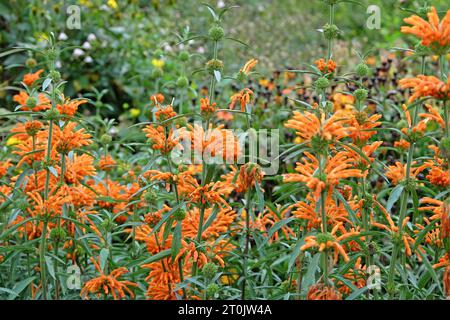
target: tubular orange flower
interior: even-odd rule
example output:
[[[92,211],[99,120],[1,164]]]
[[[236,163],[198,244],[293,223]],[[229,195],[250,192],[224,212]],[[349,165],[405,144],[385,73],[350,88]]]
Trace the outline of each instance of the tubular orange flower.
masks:
[[[346,263],[350,260],[347,254],[342,246],[339,242],[353,236],[359,235],[359,232],[355,231],[345,232],[340,236],[336,237],[336,233],[342,225],[342,223],[338,223],[332,229],[331,233],[320,233],[315,236],[309,236],[305,238],[305,244],[299,249],[303,251],[316,246],[319,250],[321,252],[327,249],[334,249],[334,258],[335,264],[337,261],[340,254],[343,258]]]
[[[375,114],[369,117],[365,112],[355,112],[350,119],[349,126],[350,124],[351,130],[349,136],[355,144],[363,143],[368,140],[378,132],[373,129],[381,125],[381,121],[377,121],[383,116],[380,114]]]
[[[407,102],[411,103],[419,98],[430,97],[438,100],[450,98],[450,80],[448,80],[446,84],[436,77],[432,76],[419,75],[414,78],[409,78],[401,79],[399,82],[400,87],[404,89],[411,88],[413,93]]]
[[[397,184],[405,179],[406,175],[407,166],[397,161],[394,165],[388,166],[387,172],[386,173],[386,177],[390,179],[394,185],[398,185]],[[410,177],[411,179],[415,179],[417,175],[426,169],[426,165],[424,166],[416,167],[412,167],[417,162],[413,161],[411,165],[412,165],[410,170]]]
[[[264,177],[264,173],[259,165],[252,163],[247,163],[240,167],[239,174],[236,181],[236,191],[238,192],[245,193],[249,189],[253,187],[256,183],[260,183]]]
[[[344,125],[348,123],[348,119],[342,118],[341,116],[334,114],[328,119],[325,118],[325,114],[321,113],[320,119],[314,114],[306,111],[302,113],[295,111],[293,113],[293,118],[288,120],[285,124],[286,129],[287,128],[295,129],[297,135],[304,141],[311,141],[316,135],[327,141],[339,140],[349,135],[352,129]]]
[[[334,287],[325,285],[326,284],[318,283],[309,288],[306,299],[309,300],[342,300],[342,296],[341,295]]]
[[[332,73],[336,70],[337,64],[332,60],[331,59],[325,62],[325,60],[324,59],[320,59],[316,61],[315,62],[315,63],[318,69],[323,73]]]
[[[233,110],[237,102],[239,102],[241,106],[241,111],[244,112],[246,111],[246,107],[253,99],[254,95],[253,91],[248,88],[244,88],[244,89],[230,97],[231,102],[229,106],[229,109]]]
[[[105,295],[111,294],[114,300],[123,299],[125,298],[127,293],[131,298],[134,298],[134,292],[128,287],[137,287],[138,285],[130,281],[124,280],[121,281],[117,279],[129,271],[123,267],[117,268],[112,271],[107,276],[101,269],[99,263],[92,257],[90,258],[93,263],[96,269],[100,274],[100,276],[96,278],[90,280],[86,282],[79,295],[84,299],[89,299],[89,294],[95,294],[101,298],[102,290]]]
[[[204,98],[199,101],[201,102],[200,109],[201,114],[207,117],[211,116],[215,111],[216,109],[216,103],[210,103],[209,98]]]
[[[37,80],[40,78],[40,74],[45,71],[42,68],[34,73],[29,73],[25,74],[22,81],[25,85],[30,86]]]
[[[54,133],[54,137],[52,142],[55,147],[57,152],[65,154],[69,153],[70,151],[83,146],[86,146],[92,143],[91,136],[90,134],[86,133],[84,127],[76,130],[77,124],[76,122],[70,122],[61,130],[60,126],[55,126]]]
[[[70,100],[68,97],[62,105],[60,104],[59,103],[56,107],[57,109],[61,115],[69,117],[73,117],[77,111],[79,106],[88,102],[88,101],[84,99],[74,100]]]
[[[67,156],[66,157],[66,162],[65,179],[67,183],[78,183],[82,181],[86,177],[90,176],[94,176],[96,172],[93,163],[93,157],[89,155],[85,154],[80,155],[74,154],[72,158]]]
[[[301,182],[305,183],[307,187],[314,191],[314,195],[315,199],[318,199],[322,190],[327,186],[334,186],[338,185],[340,180],[353,177],[356,178],[360,178],[364,176],[360,169],[355,169],[356,160],[348,156],[348,153],[344,152],[339,152],[332,157],[329,157],[324,169],[324,176],[317,176],[318,173],[319,163],[317,158],[308,152],[305,152],[306,157],[302,158],[303,163],[298,162],[295,171],[299,172],[295,174],[284,174],[283,177],[284,182]]]
[[[440,54],[444,53],[449,49],[450,43],[450,9],[446,14],[444,18],[440,21],[435,7],[431,7],[431,11],[427,14],[428,18],[428,22],[416,15],[404,19],[405,22],[412,26],[401,26],[401,33],[416,35],[415,36],[422,40],[422,44],[429,47]]]
[[[37,100],[36,104],[33,108],[32,106],[32,111],[38,112],[43,110],[50,109],[51,107],[51,103],[49,99],[43,93],[39,93],[37,96]],[[29,95],[24,91],[20,91],[19,94],[14,95],[13,97],[13,101],[17,102],[21,106],[21,110],[27,111],[30,110],[27,106],[27,100],[29,99]]]
[[[429,104],[425,104],[425,106],[428,111],[428,113],[421,113],[418,115],[422,118],[428,119],[437,122],[440,126],[440,127],[444,129],[445,127],[445,122],[440,114],[437,109],[432,106]]]
[[[240,70],[240,72],[245,73],[243,74],[249,75],[249,74],[253,68],[257,65],[258,61],[259,60],[253,59],[252,59],[245,63],[245,64]]]

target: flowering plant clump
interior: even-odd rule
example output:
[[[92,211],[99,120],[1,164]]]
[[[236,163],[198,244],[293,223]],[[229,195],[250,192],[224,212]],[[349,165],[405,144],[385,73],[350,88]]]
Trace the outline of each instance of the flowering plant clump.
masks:
[[[204,32],[194,33],[186,27],[175,41],[166,33],[168,47],[143,52],[151,65],[148,74],[154,82],[146,88],[145,74],[132,59],[122,61],[130,82],[142,80],[139,91],[122,83],[114,89],[73,90],[74,75],[62,72],[67,35],[43,34],[39,45],[22,45],[0,52],[0,58],[17,59],[18,80],[4,88],[10,104],[0,112],[4,133],[0,154],[0,299],[146,299],[157,300],[269,299],[321,300],[386,299],[450,299],[450,50],[450,12],[426,7],[404,19],[404,26],[397,26],[405,40],[417,42],[414,48],[396,48],[380,57],[357,52],[357,57],[343,57],[338,49],[345,30],[339,29],[338,9],[358,1],[327,0],[318,4],[329,18],[321,29],[324,50],[317,50],[317,57],[301,69],[289,67],[268,73],[264,58],[241,58],[248,45],[233,36],[225,21],[239,8],[221,3],[218,8],[205,4]],[[118,107],[114,104],[122,87],[139,97],[145,91],[146,101],[137,98]],[[121,17],[119,2],[110,1],[102,8]],[[237,47],[233,62],[226,53],[229,46]],[[124,115],[116,117],[108,112],[122,107]],[[92,43],[103,47],[94,34],[84,49]],[[306,62],[289,61],[290,66]]]

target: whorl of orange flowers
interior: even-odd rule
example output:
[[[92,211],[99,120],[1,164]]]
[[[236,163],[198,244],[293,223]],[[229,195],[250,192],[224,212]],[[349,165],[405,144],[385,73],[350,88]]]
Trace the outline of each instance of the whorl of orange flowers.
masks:
[[[450,238],[450,203],[445,201],[444,201],[442,205],[441,227],[441,233],[442,239]]]
[[[264,176],[264,173],[259,165],[252,163],[247,163],[240,167],[239,174],[236,181],[236,191],[244,193],[251,188],[257,183],[261,182]]]
[[[30,86],[37,80],[40,78],[40,74],[45,71],[42,68],[34,73],[29,73],[25,74],[22,81],[23,81],[23,83],[29,87]]]
[[[248,88],[244,88],[239,92],[235,94],[230,97],[230,101],[229,109],[233,110],[236,104],[236,103],[240,103],[242,113],[243,112],[245,112],[247,104],[251,103],[253,99],[254,95],[253,91]]]
[[[306,299],[309,300],[342,300],[342,295],[333,287],[322,283],[318,283],[316,284],[311,286],[308,291]]]
[[[96,270],[100,273],[99,277],[92,279],[86,282],[79,295],[84,299],[89,299],[89,294],[94,294],[98,297],[102,297],[102,293],[106,295],[111,294],[114,300],[123,299],[125,298],[127,293],[131,298],[134,298],[134,292],[128,287],[137,287],[138,285],[130,281],[119,280],[117,279],[128,272],[127,268],[121,267],[113,270],[107,276],[101,269],[99,263],[92,257],[90,258],[94,265]]]
[[[346,152],[339,152],[332,157],[329,157],[325,166],[323,176],[318,176],[319,161],[315,156],[308,152],[305,152],[305,157],[302,158],[302,162],[297,162],[295,170],[299,173],[289,174],[284,174],[283,177],[284,182],[300,182],[305,183],[307,187],[311,189],[316,199],[318,199],[322,190],[327,186],[334,186],[338,185],[340,180],[353,177],[354,178],[362,178],[363,174],[360,170],[355,168],[357,161]]]
[[[290,119],[285,123],[285,127],[297,130],[296,131],[296,135],[302,139],[302,141],[311,141],[314,136],[318,136],[327,141],[339,140],[349,135],[351,129],[345,125],[349,121],[335,114],[325,120],[325,114],[321,112],[320,118],[314,114],[306,111],[302,113],[294,110],[292,119]]]
[[[450,98],[450,77],[446,84],[438,78],[434,76],[419,75],[414,78],[409,78],[401,79],[399,83],[401,88],[408,88],[412,89],[413,93],[410,97],[408,101],[410,103],[414,102],[416,99],[421,98],[430,97],[438,100]]]
[[[450,48],[450,10],[448,10],[444,18],[440,21],[437,11],[435,7],[431,7],[430,11],[427,15],[429,20],[427,21],[416,15],[414,15],[404,19],[404,22],[412,26],[402,26],[400,31],[406,34],[411,34],[422,40],[422,45],[427,46],[439,53],[443,53]]]
[[[337,64],[331,59],[327,61],[324,60],[324,59],[320,59],[316,61],[315,62],[315,63],[318,69],[323,73],[332,73],[336,70]]]

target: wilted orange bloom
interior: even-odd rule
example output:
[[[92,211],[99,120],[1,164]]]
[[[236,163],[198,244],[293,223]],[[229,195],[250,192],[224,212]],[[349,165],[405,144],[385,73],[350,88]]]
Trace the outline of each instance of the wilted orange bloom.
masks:
[[[34,73],[29,73],[25,74],[22,81],[25,85],[30,86],[37,80],[40,78],[40,74],[45,71],[42,68]]]
[[[305,183],[307,187],[314,191],[314,198],[318,199],[322,190],[327,186],[334,186],[338,185],[340,180],[353,177],[356,178],[360,178],[364,176],[360,169],[355,169],[356,161],[354,158],[350,158],[347,153],[341,151],[332,157],[329,157],[325,166],[323,176],[319,176],[319,162],[317,158],[308,152],[304,152],[306,157],[301,158],[303,162],[298,162],[295,170],[299,173],[289,174],[284,174],[283,177],[284,182],[301,182]]]
[[[450,9],[442,20],[441,22],[434,6],[427,15],[428,17],[428,22],[416,15],[414,15],[404,19],[405,22],[411,26],[401,26],[401,32],[414,35],[422,40],[422,45],[429,47],[440,54],[444,53],[449,49],[450,43]]]
[[[329,59],[326,63],[324,59],[320,59],[316,61],[315,62],[315,63],[318,69],[323,73],[332,73],[336,70],[337,64],[331,59]]]
[[[134,292],[128,287],[137,287],[138,285],[130,281],[124,280],[118,280],[118,278],[129,272],[125,267],[116,268],[107,275],[101,270],[99,263],[95,259],[91,257],[90,259],[93,263],[96,270],[100,273],[99,277],[92,279],[86,282],[81,291],[80,296],[84,299],[89,299],[89,294],[95,294],[99,299],[103,294],[107,295],[111,294],[114,300],[123,299],[125,298],[127,293],[131,298],[134,298]],[[100,261],[100,257],[98,260]]]
[[[50,109],[51,107],[51,101],[43,93],[39,93],[37,96],[36,106],[32,107],[32,111],[38,112],[43,110]],[[13,97],[13,101],[17,102],[21,106],[21,110],[27,111],[30,110],[27,106],[27,101],[29,97],[29,95],[24,91],[20,91],[19,94],[14,95]]]
[[[394,165],[388,166],[386,174],[386,177],[390,179],[392,183],[392,184],[397,185],[397,184],[405,179],[406,175],[407,166],[398,161]],[[410,177],[411,179],[415,179],[417,175],[427,168],[425,166],[413,167],[413,165],[417,163],[413,160],[410,170]]]
[[[332,229],[331,233],[320,233],[314,236],[309,236],[305,238],[305,244],[299,249],[303,251],[316,246],[319,250],[321,252],[327,249],[334,249],[334,262],[336,263],[340,254],[343,258],[346,263],[350,260],[348,256],[340,242],[350,237],[354,236],[359,235],[359,232],[354,231],[346,232],[342,233],[340,236],[336,236],[337,231],[341,229],[342,223],[338,223]]]
[[[399,82],[400,87],[404,89],[411,88],[413,93],[407,102],[411,103],[419,98],[430,97],[438,100],[450,98],[450,80],[445,83],[438,78],[434,76],[419,75],[414,78],[409,78],[401,79]]]
[[[249,74],[253,68],[257,65],[258,61],[259,60],[253,59],[252,59],[245,63],[245,64],[240,70],[240,72],[245,73],[243,74],[249,75]]]
[[[253,99],[254,95],[253,91],[248,88],[244,88],[244,89],[230,97],[231,102],[229,106],[229,109],[233,110],[237,102],[239,102],[241,107],[241,112],[246,112],[246,108],[247,104],[251,103]]]
[[[316,284],[311,286],[308,291],[306,299],[309,300],[342,300],[342,296],[341,295],[334,287],[328,285],[328,286],[322,283],[318,283]]]
[[[324,112],[322,113],[319,119],[315,114],[306,111],[302,113],[295,111],[293,113],[293,118],[288,120],[285,124],[286,128],[296,129],[296,135],[300,137],[304,141],[311,141],[313,137],[317,136],[327,141],[339,140],[349,135],[351,129],[347,126],[344,125],[348,123],[348,119],[343,118],[335,114],[326,120]]]

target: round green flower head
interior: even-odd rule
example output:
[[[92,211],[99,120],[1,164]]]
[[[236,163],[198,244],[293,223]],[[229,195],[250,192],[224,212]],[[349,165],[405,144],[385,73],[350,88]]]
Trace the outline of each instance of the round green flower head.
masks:
[[[214,26],[210,28],[209,33],[208,33],[210,38],[214,41],[220,41],[223,37],[225,33],[223,28],[219,26]]]

